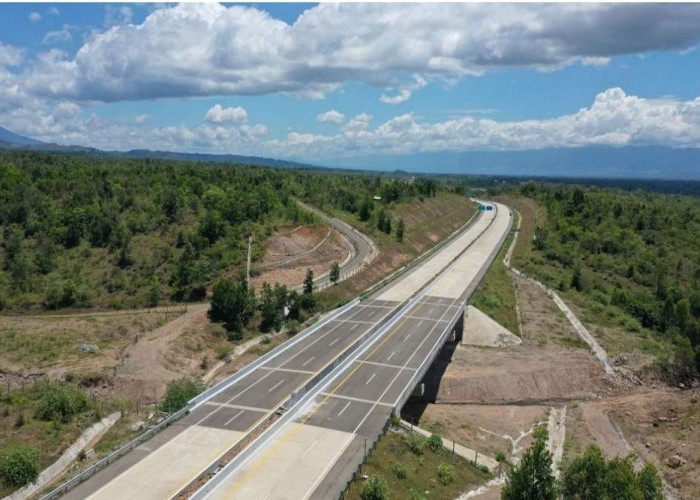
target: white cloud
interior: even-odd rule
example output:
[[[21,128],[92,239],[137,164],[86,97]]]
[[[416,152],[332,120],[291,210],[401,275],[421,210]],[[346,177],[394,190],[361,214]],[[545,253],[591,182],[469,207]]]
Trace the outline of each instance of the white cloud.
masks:
[[[234,107],[224,108],[220,105],[216,104],[207,111],[205,118],[208,122],[219,124],[226,123],[243,123],[247,121],[247,113],[245,109],[241,107]]]
[[[23,49],[10,45],[3,44],[0,40],[0,69],[9,66],[16,66],[20,64],[23,59],[24,53]]]
[[[60,11],[55,7],[52,7],[47,10],[47,12],[48,14],[57,16],[60,15]]]
[[[325,123],[341,124],[345,120],[345,115],[334,109],[325,112],[317,115],[316,119],[318,122]]]
[[[573,114],[542,120],[502,121],[465,116],[436,123],[422,123],[411,113],[397,116],[370,130],[368,119],[350,121],[365,124],[335,135],[321,136],[305,135],[304,140],[290,137],[280,150],[301,157],[329,158],[362,154],[408,153],[428,151],[522,150],[600,145],[619,146],[664,145],[676,147],[700,147],[700,97],[694,100],[682,101],[668,98],[658,99],[647,99],[626,95],[622,89],[612,88],[597,95],[592,105]]]
[[[212,95],[253,95],[283,92],[317,99],[353,80],[384,88],[394,87],[396,94],[383,96],[383,102],[397,104],[407,100],[419,80],[402,86],[397,80],[409,74],[426,81],[454,82],[467,75],[480,75],[507,67],[531,68],[553,71],[574,63],[605,65],[612,57],[624,54],[640,54],[657,50],[684,50],[700,42],[700,4],[451,4],[324,3],[306,10],[292,26],[254,7],[208,4],[181,4],[152,11],[140,25],[133,25],[130,8],[106,8],[105,25],[112,29],[91,35],[73,58],[29,70],[25,83],[34,94],[53,97],[105,101]]]
[[[135,123],[138,124],[143,124],[147,122],[150,118],[151,117],[147,114],[141,114],[137,116],[136,116],[134,120]]]
[[[28,17],[29,20],[33,22],[38,22],[42,20],[40,13],[36,12],[31,12]]]
[[[363,113],[352,118],[334,134],[314,134],[301,130],[290,131],[283,139],[267,138],[267,128],[262,124],[249,125],[238,122],[189,126],[152,127],[138,119],[103,118],[94,113],[88,116],[74,102],[60,101],[55,104],[23,94],[23,88],[6,79],[0,70],[0,124],[16,132],[49,142],[85,145],[109,150],[143,148],[177,151],[248,154],[261,156],[306,158],[310,161],[363,155],[441,151],[500,150],[525,150],[551,148],[582,147],[596,145],[621,146],[659,145],[700,148],[700,97],[685,101],[670,97],[647,99],[627,94],[619,88],[612,88],[598,94],[590,105],[570,114],[539,120],[499,121],[484,117],[462,116],[436,122],[427,122],[411,113],[401,114],[373,127],[370,115]]]
[[[426,86],[427,84],[426,80],[419,75],[414,75],[414,82],[400,86],[398,95],[393,96],[381,95],[380,100],[383,104],[395,105],[401,104],[409,100],[413,92]]]
[[[105,8],[105,16],[103,22],[103,26],[106,28],[110,28],[115,26],[126,25],[131,23],[133,15],[133,11],[130,7],[126,6],[115,7],[108,4]]]
[[[343,131],[347,133],[355,133],[360,132],[366,130],[369,126],[372,116],[366,113],[363,113],[358,115],[353,118],[343,127]]]
[[[47,32],[42,41],[46,44],[51,44],[66,43],[72,41],[73,37],[71,31],[76,27],[66,24],[64,24],[61,30],[55,30]]]

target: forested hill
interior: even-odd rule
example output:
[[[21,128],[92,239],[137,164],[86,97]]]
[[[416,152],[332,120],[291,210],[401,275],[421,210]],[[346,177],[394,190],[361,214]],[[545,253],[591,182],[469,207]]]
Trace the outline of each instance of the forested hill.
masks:
[[[212,281],[225,272],[235,272],[245,261],[248,234],[255,234],[254,258],[261,254],[266,238],[276,225],[307,222],[314,217],[298,209],[294,196],[318,206],[331,206],[356,215],[373,207],[372,196],[380,194],[385,204],[414,196],[434,194],[438,186],[434,181],[405,182],[375,175],[327,173],[265,167],[143,159],[120,159],[50,153],[0,151],[0,302],[8,309],[83,307],[142,307],[156,298],[181,301],[202,299]]]
[[[645,339],[657,338],[674,345],[677,349],[660,356],[677,377],[682,379],[697,375],[695,364],[700,371],[700,197],[634,192],[530,182],[515,188],[495,188],[492,192],[514,192],[536,200],[546,208],[546,220],[538,221],[533,242],[534,257],[522,265],[523,269],[563,292],[575,292],[588,299],[588,308],[603,320],[620,323],[634,337]]]

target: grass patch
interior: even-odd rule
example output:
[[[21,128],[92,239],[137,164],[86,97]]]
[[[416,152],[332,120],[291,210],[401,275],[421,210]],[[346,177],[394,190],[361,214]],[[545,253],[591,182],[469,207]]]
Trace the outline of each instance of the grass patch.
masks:
[[[446,192],[438,192],[436,196],[422,199],[418,198],[403,202],[393,203],[386,209],[394,227],[399,218],[403,219],[405,226],[404,239],[400,242],[396,241],[395,234],[388,235],[376,229],[374,217],[366,222],[361,222],[353,215],[338,211],[331,211],[332,215],[346,222],[372,238],[380,249],[380,254],[369,267],[351,278],[316,294],[318,309],[327,310],[342,305],[387,276],[399,268],[408,264],[414,259],[448,237],[470,219],[476,211],[476,206],[466,197]],[[380,205],[376,204],[374,211],[379,213]]]
[[[516,309],[516,297],[512,278],[503,262],[503,260],[514,237],[514,229],[518,221],[514,220],[513,229],[505,241],[503,247],[485,275],[471,299],[471,304],[476,307],[513,333],[519,336],[519,327]]]
[[[405,432],[391,430],[381,438],[368,458],[364,471],[370,478],[380,476],[385,480],[388,486],[388,499],[399,499],[427,498],[436,499],[454,499],[467,490],[486,481],[493,476],[475,467],[466,460],[444,450],[434,453],[427,444],[427,440],[418,436],[407,436]],[[351,484],[344,498],[350,500],[361,500],[360,493],[365,481],[358,477]],[[416,448],[414,441],[420,439],[423,445]],[[412,451],[412,444],[414,450],[419,448],[420,452]]]

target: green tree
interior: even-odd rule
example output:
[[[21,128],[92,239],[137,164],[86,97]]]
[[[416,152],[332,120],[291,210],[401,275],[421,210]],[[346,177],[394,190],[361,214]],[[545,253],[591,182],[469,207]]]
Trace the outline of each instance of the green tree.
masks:
[[[8,446],[0,453],[0,479],[5,486],[11,488],[18,488],[34,481],[38,476],[40,469],[41,454],[37,448],[21,443],[15,443]]]
[[[363,500],[388,500],[389,489],[388,485],[382,476],[371,476],[360,488],[360,498]]]
[[[287,299],[287,293],[286,288],[277,284],[274,289],[266,282],[262,285],[260,299],[261,323],[260,327],[262,332],[267,332],[273,329],[277,331],[281,328],[283,319],[284,309]]]
[[[336,261],[332,266],[330,271],[329,278],[330,282],[334,284],[336,284],[338,281],[340,277],[340,267],[339,265]]]
[[[161,407],[162,411],[171,412],[175,412],[183,408],[194,397],[203,391],[205,387],[201,381],[197,379],[184,377],[168,383]]]
[[[405,225],[403,219],[399,218],[397,223],[396,232],[396,241],[401,242],[403,241],[405,229]]]
[[[533,433],[533,442],[531,446],[524,454],[520,464],[508,468],[506,481],[502,489],[501,496],[502,500],[528,500],[532,499],[545,500],[554,500],[556,496],[555,479],[551,471],[552,457],[546,447],[547,431],[545,427],[539,427]]]
[[[499,478],[501,476],[502,468],[503,465],[506,461],[506,456],[504,452],[503,451],[499,451],[495,454],[495,458],[498,463],[499,467],[498,470],[498,474]]]
[[[654,466],[647,463],[637,474],[634,470],[634,455],[631,454],[625,457],[617,457],[607,461],[598,446],[592,445],[587,448],[584,454],[573,459],[563,472],[560,489],[564,500],[615,500],[620,498],[646,500],[660,500],[662,496],[661,480]]]
[[[571,287],[579,291],[583,291],[583,284],[582,273],[581,268],[577,266],[574,270],[572,277],[571,283]]]
[[[252,288],[248,286],[247,280],[243,279],[236,284],[227,279],[222,279],[216,283],[213,290],[211,302],[210,317],[215,321],[223,321],[229,331],[241,332],[253,316],[255,311],[255,298]]]
[[[372,204],[371,200],[365,199],[362,203],[359,210],[358,216],[361,221],[365,221],[369,220],[370,216],[371,216]]]
[[[377,229],[383,232],[387,232],[385,230],[386,226],[387,218],[386,212],[383,207],[379,212],[377,218]]]
[[[297,291],[293,290],[289,293],[288,300],[288,308],[289,306],[288,319],[298,321],[301,319],[301,300]]]
[[[147,301],[148,307],[157,307],[160,299],[160,289],[157,278],[153,277],[151,280],[147,294]]]
[[[314,275],[313,271],[310,267],[307,271],[306,276],[303,282],[303,293],[310,296],[313,292],[314,284]]]

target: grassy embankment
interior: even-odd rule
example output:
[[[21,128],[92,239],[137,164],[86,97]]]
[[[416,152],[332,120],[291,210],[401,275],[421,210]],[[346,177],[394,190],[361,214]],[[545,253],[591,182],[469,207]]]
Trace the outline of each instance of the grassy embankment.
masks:
[[[374,217],[365,223],[350,214],[337,211],[333,215],[344,220],[372,238],[378,246],[380,253],[370,266],[351,278],[318,294],[318,301],[321,307],[330,308],[349,300],[428,250],[449,236],[468,221],[475,212],[475,205],[466,197],[439,191],[435,197],[416,198],[406,202],[393,203],[387,210],[393,226],[392,234],[388,235],[376,228]],[[402,242],[397,241],[395,237],[396,220],[403,218],[405,226],[405,234]],[[374,211],[380,210],[378,205]]]
[[[490,473],[481,470],[468,461],[443,449],[436,453],[427,447],[425,439],[415,435],[409,436],[403,431],[389,430],[378,442],[368,458],[363,471],[370,477],[381,476],[387,483],[389,492],[388,499],[448,499],[452,500],[472,488],[483,483],[491,477]],[[347,500],[356,500],[361,498],[360,494],[365,481],[358,477],[351,484],[344,497]],[[439,471],[442,465],[443,471],[452,467],[452,478],[447,480],[445,473],[441,475]]]
[[[603,299],[594,285],[580,291],[568,286],[571,271],[561,263],[546,257],[545,252],[535,249],[532,243],[536,227],[543,228],[548,227],[547,208],[533,199],[519,195],[498,196],[496,199],[516,209],[522,215],[522,225],[518,241],[512,259],[513,266],[538,279],[550,287],[555,288],[581,321],[596,337],[604,349],[612,356],[627,353],[640,353],[653,359],[664,358],[668,353],[668,343],[649,329],[643,327],[631,315]],[[583,273],[593,282],[602,283],[609,281],[612,275],[604,273],[590,265],[593,254],[584,255],[579,262]],[[626,290],[634,292],[641,291],[641,287],[629,282]]]

